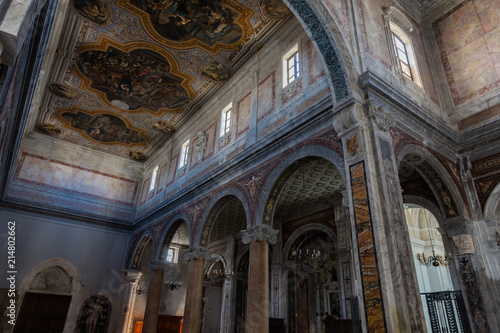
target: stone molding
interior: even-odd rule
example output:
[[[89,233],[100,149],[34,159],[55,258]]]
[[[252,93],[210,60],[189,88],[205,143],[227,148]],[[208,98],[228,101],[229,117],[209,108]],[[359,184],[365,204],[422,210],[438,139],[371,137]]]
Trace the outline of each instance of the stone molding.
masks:
[[[390,112],[386,111],[384,107],[375,105],[373,99],[369,99],[367,103],[365,104],[364,108],[367,118],[372,120],[375,125],[382,131],[387,132],[396,125],[395,114],[394,112]]]
[[[337,132],[341,138],[347,130],[351,129],[362,120],[366,117],[364,116],[363,109],[359,103],[354,103],[341,110],[334,115],[333,120],[333,126],[336,132]]]
[[[134,269],[130,269],[126,270],[123,270],[122,272],[122,276],[121,283],[124,284],[134,284],[138,282],[142,275],[142,272],[139,271]]]
[[[204,247],[193,247],[195,248],[190,248],[186,250],[185,251],[184,259],[188,261],[192,259],[198,259],[202,258],[206,260],[207,261],[211,259],[211,251]]]
[[[265,240],[272,245],[276,244],[277,240],[277,235],[279,232],[279,230],[274,230],[271,226],[265,225],[262,225],[244,230],[242,230],[242,240],[244,244],[248,244],[252,240],[260,242]]]

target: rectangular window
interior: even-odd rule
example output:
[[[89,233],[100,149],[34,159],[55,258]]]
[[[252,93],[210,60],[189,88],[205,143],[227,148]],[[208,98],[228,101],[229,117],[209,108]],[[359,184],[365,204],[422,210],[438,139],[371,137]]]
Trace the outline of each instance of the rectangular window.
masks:
[[[158,172],[158,166],[156,166],[153,171],[151,178],[150,189],[149,187],[149,192],[153,191],[155,188],[156,180]]]
[[[176,263],[176,249],[174,248],[169,248],[167,251],[166,260],[167,262],[172,263]]]
[[[232,108],[232,104],[230,104],[225,108],[223,109],[221,117],[221,127],[220,136],[223,136],[231,131],[231,118]]]
[[[189,140],[182,145],[181,154],[180,164],[179,166],[180,168],[184,167],[187,163],[189,154]]]
[[[291,50],[287,52],[283,58],[283,87],[284,87],[291,83],[300,77],[300,59],[298,47],[297,43]]]
[[[409,61],[406,46],[402,41],[397,35],[393,33],[394,44],[396,55],[399,61],[403,74],[411,80],[413,80],[411,69],[409,63]]]

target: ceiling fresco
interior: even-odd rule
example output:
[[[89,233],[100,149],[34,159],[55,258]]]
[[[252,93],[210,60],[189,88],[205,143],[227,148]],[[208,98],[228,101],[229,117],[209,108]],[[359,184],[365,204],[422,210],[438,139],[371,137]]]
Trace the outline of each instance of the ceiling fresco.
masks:
[[[50,82],[47,86],[43,112],[40,117],[35,130],[48,135],[139,161],[147,159],[179,126],[180,115],[187,110],[198,110],[197,101],[214,86],[222,84],[230,79],[245,55],[251,54],[263,35],[292,14],[281,0],[72,0],[72,13],[83,20],[70,63],[56,70],[65,73],[60,82]]]

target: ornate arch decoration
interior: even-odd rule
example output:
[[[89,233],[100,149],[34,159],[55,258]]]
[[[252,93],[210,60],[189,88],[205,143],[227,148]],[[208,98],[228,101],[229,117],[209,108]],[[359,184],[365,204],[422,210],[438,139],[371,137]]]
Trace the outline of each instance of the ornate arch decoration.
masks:
[[[257,204],[255,212],[255,216],[262,216],[261,224],[272,225],[275,207],[282,190],[287,181],[292,175],[296,171],[307,161],[311,161],[320,158],[324,158],[339,170],[345,184],[346,180],[345,166],[343,159],[334,151],[325,147],[315,145],[301,148],[285,158],[282,162],[278,164],[268,177],[261,191]]]
[[[189,237],[190,244],[192,235],[191,228],[190,224],[186,221],[190,221],[189,220],[186,214],[181,212],[174,215],[170,220],[169,225],[165,230],[161,238],[161,242],[158,248],[154,257],[160,260],[165,260],[168,247],[169,247],[171,242],[179,227],[184,223],[186,224],[189,231],[190,239]]]
[[[81,288],[81,278],[76,268],[71,262],[64,258],[60,257],[50,259],[46,260],[33,268],[26,276],[21,283],[19,294],[23,294],[28,291],[44,291],[71,294],[80,292]],[[63,280],[64,278],[61,273],[65,274],[68,280],[59,282],[62,284],[57,283],[54,285],[47,285],[46,288],[40,289],[40,284],[36,282],[40,279],[42,274],[47,273],[47,272],[52,275],[59,275]],[[63,287],[62,283],[66,284]]]
[[[439,205],[443,215],[448,219],[468,216],[465,204],[451,176],[447,170],[435,156],[428,150],[418,145],[410,144],[402,149],[398,157],[397,165],[399,170],[400,163],[404,160],[408,161],[419,173],[424,179],[431,189]]]
[[[351,87],[356,87],[357,83],[353,81],[357,78],[356,68],[341,32],[334,20],[328,20],[321,14],[329,12],[321,1],[311,0],[283,0],[299,21],[315,45],[322,58],[328,73],[328,78],[334,99],[339,105],[342,102],[352,99],[353,92]],[[330,30],[325,28],[333,26],[337,29]]]
[[[195,240],[199,238],[199,241],[194,241],[193,243],[203,247],[207,246],[210,235],[213,225],[224,206],[230,200],[235,196],[241,203],[245,210],[247,225],[248,228],[250,224],[250,210],[249,205],[245,196],[240,190],[234,187],[229,187],[221,190],[215,194],[202,215],[203,227],[200,229],[199,234],[195,235]]]
[[[290,236],[283,247],[282,258],[286,261],[287,255],[290,251],[293,244],[297,241],[300,236],[309,231],[319,231],[324,232],[327,236],[331,238],[336,250],[338,245],[336,242],[337,240],[337,235],[333,231],[333,230],[324,225],[316,223],[312,223],[301,227],[294,231]]]
[[[491,190],[490,194],[487,199],[484,207],[484,211],[483,216],[486,221],[493,220],[500,218],[499,216],[496,216],[496,210],[498,206],[500,203],[500,183],[497,183],[495,187]]]
[[[138,269],[138,266],[145,247],[149,241],[153,241],[153,249],[155,247],[153,236],[150,230],[146,230],[142,234],[139,239],[140,239],[134,247],[133,254],[130,258],[128,267],[132,269]]]

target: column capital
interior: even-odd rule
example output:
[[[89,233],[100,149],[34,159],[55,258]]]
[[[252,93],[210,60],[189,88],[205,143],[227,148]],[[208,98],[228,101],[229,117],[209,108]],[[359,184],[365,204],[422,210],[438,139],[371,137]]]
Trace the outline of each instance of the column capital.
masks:
[[[271,226],[267,225],[260,225],[255,227],[244,230],[242,230],[242,236],[243,234],[242,240],[244,244],[248,244],[252,240],[259,242],[266,240],[269,244],[273,245],[277,243],[277,238],[278,230],[274,230]]]
[[[202,258],[206,260],[207,261],[211,259],[211,251],[210,251],[205,247],[195,247],[185,250],[185,252],[184,258],[188,261],[192,259],[197,259]]]
[[[363,111],[363,106],[358,103],[354,103],[349,105],[341,110],[335,113],[333,119],[333,126],[336,132],[342,137],[352,129],[356,127],[361,122],[365,122],[365,115]]]
[[[142,272],[139,271],[134,269],[125,269],[127,270],[122,270],[121,282],[124,284],[133,284],[138,282],[142,275]]]
[[[170,265],[170,263],[169,263],[164,260],[154,260],[148,263],[148,271],[154,271],[162,269],[164,272],[167,271]]]
[[[381,130],[385,132],[389,131],[393,127],[396,125],[395,114],[394,112],[389,112],[382,106],[377,106],[374,101],[371,97],[364,106],[364,110],[366,115],[368,119],[372,120],[374,124]]]

